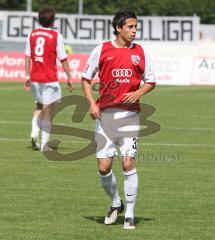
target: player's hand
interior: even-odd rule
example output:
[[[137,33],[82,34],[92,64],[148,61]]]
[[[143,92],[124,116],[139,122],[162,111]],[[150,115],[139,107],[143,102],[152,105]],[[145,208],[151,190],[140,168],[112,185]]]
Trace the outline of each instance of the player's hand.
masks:
[[[30,91],[31,86],[30,85],[30,80],[26,80],[24,84],[24,90],[26,91]]]
[[[67,88],[71,93],[74,89],[73,84],[71,82],[67,82]]]
[[[133,103],[137,102],[140,98],[141,96],[139,92],[137,91],[133,91],[135,92],[131,92],[124,94],[124,99],[123,97],[122,102],[126,104],[127,103]]]
[[[93,120],[98,119],[101,117],[101,113],[99,108],[97,104],[96,103],[92,103],[90,106],[89,112],[91,117]]]

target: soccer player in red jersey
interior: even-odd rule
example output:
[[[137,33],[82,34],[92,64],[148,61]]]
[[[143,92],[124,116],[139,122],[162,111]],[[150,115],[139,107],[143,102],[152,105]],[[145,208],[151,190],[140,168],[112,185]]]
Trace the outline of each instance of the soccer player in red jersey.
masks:
[[[41,10],[38,17],[41,27],[36,29],[32,30],[28,37],[25,53],[25,65],[26,77],[25,88],[31,87],[32,93],[36,104],[36,108],[33,114],[32,123],[31,141],[33,149],[42,149],[40,151],[51,150],[47,144],[49,140],[51,128],[51,114],[53,103],[61,99],[61,90],[57,76],[57,59],[59,59],[68,78],[67,84],[70,91],[73,90],[71,79],[70,70],[65,49],[64,48],[64,43],[62,35],[56,31],[52,29],[54,24],[55,14],[55,10],[49,7]],[[38,141],[40,129],[42,129],[41,146],[40,146]]]
[[[142,96],[155,88],[155,80],[153,66],[151,59],[143,46],[133,43],[137,29],[137,17],[132,11],[124,10],[116,13],[112,23],[114,30],[115,40],[102,43],[93,50],[89,58],[82,76],[82,87],[85,95],[89,103],[89,111],[92,118],[96,120],[96,134],[95,138],[96,142],[96,155],[98,163],[99,174],[102,186],[109,197],[111,198],[112,204],[104,221],[106,225],[113,224],[117,219],[118,214],[124,210],[124,205],[118,193],[116,183],[116,179],[112,169],[113,158],[116,154],[116,146],[118,146],[122,160],[122,167],[124,178],[124,190],[126,206],[125,217],[123,229],[135,229],[134,218],[134,209],[138,187],[138,181],[137,172],[135,166],[135,157],[139,128],[139,116],[138,112],[140,111],[139,100]],[[99,98],[95,102],[92,92],[92,88],[91,81],[94,77],[97,71],[100,81]]]

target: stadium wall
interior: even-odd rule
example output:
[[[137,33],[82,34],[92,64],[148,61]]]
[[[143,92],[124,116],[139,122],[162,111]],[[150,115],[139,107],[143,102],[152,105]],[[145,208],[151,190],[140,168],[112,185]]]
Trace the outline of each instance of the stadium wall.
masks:
[[[200,27],[199,18],[195,17],[140,17],[138,24],[137,41],[145,46],[152,57],[154,62],[156,79],[160,85],[215,85],[215,42],[208,39],[199,42],[199,31],[205,34],[201,35],[206,37],[205,32],[207,29],[207,35],[212,29]],[[57,14],[56,27],[63,35],[73,54],[69,54],[69,59],[73,81],[80,82],[82,72],[90,52],[96,44],[113,37],[112,33],[111,22],[112,16],[79,15]],[[24,81],[25,77],[24,64],[24,51],[26,38],[30,30],[38,25],[37,13],[0,11],[0,81]],[[60,64],[58,64],[59,81],[64,81],[66,77],[61,68]]]

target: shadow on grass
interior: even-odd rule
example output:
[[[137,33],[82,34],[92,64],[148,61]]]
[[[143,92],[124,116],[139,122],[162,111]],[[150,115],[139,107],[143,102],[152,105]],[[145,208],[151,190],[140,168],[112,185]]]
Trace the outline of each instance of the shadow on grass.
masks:
[[[96,222],[100,224],[104,224],[104,216],[84,216],[84,218],[85,218],[92,221]],[[135,217],[135,224],[137,225],[141,222],[145,222],[152,221],[156,220],[154,218],[140,217]],[[118,216],[117,221],[114,225],[122,225],[124,222],[124,216]]]
[[[54,149],[63,150],[71,151],[70,152],[72,151],[71,147],[67,147],[63,146],[57,148],[53,146],[50,146]],[[30,145],[29,144],[26,148],[29,150],[35,151],[39,151],[40,153],[40,150],[39,149],[35,149]]]

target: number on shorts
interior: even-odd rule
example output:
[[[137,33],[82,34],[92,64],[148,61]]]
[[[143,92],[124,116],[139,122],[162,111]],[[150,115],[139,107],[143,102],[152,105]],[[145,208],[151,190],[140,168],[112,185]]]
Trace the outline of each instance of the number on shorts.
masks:
[[[42,56],[44,52],[44,50],[45,38],[43,37],[38,37],[36,40],[35,55],[38,56]]]
[[[133,138],[133,140],[134,144],[132,145],[133,149],[137,149],[137,145],[138,139],[137,138]]]

